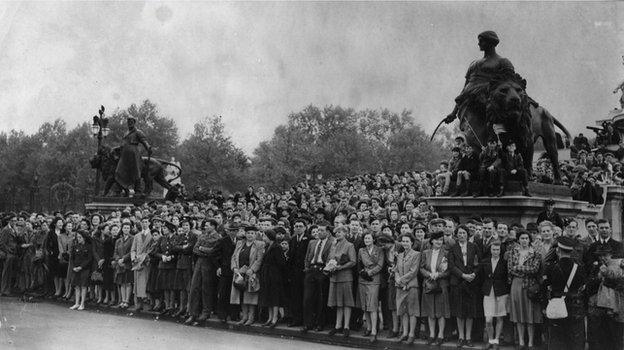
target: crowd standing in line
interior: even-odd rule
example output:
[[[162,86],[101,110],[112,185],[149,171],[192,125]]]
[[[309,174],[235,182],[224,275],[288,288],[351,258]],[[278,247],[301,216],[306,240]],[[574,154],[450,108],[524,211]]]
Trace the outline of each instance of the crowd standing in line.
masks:
[[[266,193],[263,189],[225,197],[215,194],[209,199],[179,203],[152,203],[103,216],[97,213],[82,215],[71,212],[48,215],[37,213],[5,213],[0,233],[1,293],[76,300],[71,309],[84,310],[86,300],[132,311],[153,310],[194,324],[212,317],[242,325],[260,324],[272,328],[281,322],[305,332],[329,330],[328,335],[349,337],[352,330],[362,331],[374,343],[381,335],[409,344],[422,337],[429,345],[441,345],[455,337],[458,347],[473,346],[475,341],[484,341],[487,348],[496,348],[501,344],[517,344],[520,348],[581,349],[587,341],[590,349],[622,349],[624,318],[624,247],[612,238],[609,220],[585,220],[588,236],[579,237],[577,220],[559,217],[551,200],[533,224],[523,225],[476,217],[461,223],[455,218],[440,218],[425,200],[417,199],[416,188],[403,177],[384,178],[380,175],[369,183],[356,179],[332,182],[312,187],[302,184],[283,194]],[[549,300],[564,295],[568,316],[564,319],[549,320],[543,313]],[[573,266],[575,271],[571,283],[565,285]]]

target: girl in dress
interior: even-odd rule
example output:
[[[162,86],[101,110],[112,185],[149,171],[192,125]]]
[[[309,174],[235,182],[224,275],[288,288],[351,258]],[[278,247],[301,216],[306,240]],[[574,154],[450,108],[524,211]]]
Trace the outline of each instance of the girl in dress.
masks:
[[[528,334],[528,345],[531,349],[534,344],[534,324],[542,324],[542,316],[540,304],[528,298],[528,288],[535,283],[539,283],[538,277],[540,272],[541,262],[540,256],[531,246],[531,235],[526,231],[520,231],[518,234],[518,243],[511,252],[508,262],[509,279],[511,280],[510,305],[510,320],[516,325],[520,348],[525,347],[525,329]]]

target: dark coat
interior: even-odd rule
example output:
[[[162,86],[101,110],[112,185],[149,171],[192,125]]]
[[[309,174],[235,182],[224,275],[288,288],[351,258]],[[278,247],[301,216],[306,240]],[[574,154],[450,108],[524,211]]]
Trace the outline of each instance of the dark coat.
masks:
[[[71,259],[74,267],[82,267],[82,270],[86,270],[90,268],[93,260],[93,250],[91,244],[84,243],[82,244],[78,244],[74,245],[71,255]]]
[[[509,152],[505,152],[502,159],[503,159],[503,163],[504,169],[508,172],[515,169],[515,170],[524,169],[524,164],[522,156],[520,154],[516,153],[512,156]]]
[[[266,249],[260,270],[260,284],[259,305],[265,307],[286,306],[286,291],[284,278],[286,263],[286,259],[281,248],[278,243],[274,242]]]
[[[196,234],[191,231],[185,235],[175,235],[173,240],[171,249],[177,256],[176,270],[183,270],[192,269],[192,263],[193,249],[197,240]],[[188,247],[184,248],[185,244]]]
[[[454,244],[450,249],[447,256],[448,256],[449,268],[451,272],[450,283],[453,287],[465,281],[461,276],[464,274],[468,274],[476,272],[480,258],[480,254],[475,244],[467,242],[467,264],[464,265],[463,257],[459,243]],[[472,284],[476,283],[476,279],[471,283]]]
[[[545,284],[551,287],[551,298],[564,296],[564,290],[574,264],[574,260],[570,258],[562,258],[554,264],[548,265],[545,269],[544,274],[545,280]],[[579,292],[585,284],[586,278],[586,274],[582,266],[579,266],[571,283],[565,298],[566,307],[569,316],[578,317],[585,317],[583,298]]]
[[[159,259],[158,268],[161,269],[175,269],[177,261],[175,257],[176,255],[172,252],[173,246],[173,241],[176,236],[167,237],[163,235],[158,243],[158,245],[154,251],[154,255]],[[162,256],[165,255],[170,256],[174,255],[174,259],[166,262],[162,261]]]
[[[218,267],[221,268],[221,276],[232,276],[231,264],[232,256],[236,247],[236,243],[227,235],[220,239],[217,246],[218,254]]]
[[[493,272],[492,270],[491,257],[482,259],[478,268],[478,276],[481,286],[481,293],[486,296],[490,294],[492,287],[494,287],[494,292],[495,296],[501,296],[509,293],[508,274],[507,262],[503,257],[499,258],[496,268]]]
[[[300,242],[297,235],[293,235],[290,240],[290,255],[291,263],[296,271],[300,271],[302,272],[305,268],[305,259],[307,251],[308,246],[310,242],[310,237],[305,234],[303,234]]]
[[[467,171],[471,173],[477,173],[479,168],[480,161],[479,160],[479,156],[476,152],[472,152],[472,154],[468,155],[467,154],[463,156],[459,162],[458,169],[458,170],[463,171]]]

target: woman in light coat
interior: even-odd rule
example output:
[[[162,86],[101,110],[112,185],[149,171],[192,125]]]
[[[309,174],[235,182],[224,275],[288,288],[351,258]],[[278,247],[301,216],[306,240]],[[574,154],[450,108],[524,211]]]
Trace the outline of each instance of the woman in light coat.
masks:
[[[257,234],[258,230],[255,226],[245,227],[245,239],[237,242],[231,261],[231,267],[234,275],[230,298],[230,304],[241,305],[241,320],[236,324],[241,325],[252,325],[255,321],[255,308],[258,303],[259,287],[259,277],[257,274],[261,266],[264,253],[264,242],[257,240]],[[242,275],[247,283],[244,291],[239,290],[234,283],[237,275]]]

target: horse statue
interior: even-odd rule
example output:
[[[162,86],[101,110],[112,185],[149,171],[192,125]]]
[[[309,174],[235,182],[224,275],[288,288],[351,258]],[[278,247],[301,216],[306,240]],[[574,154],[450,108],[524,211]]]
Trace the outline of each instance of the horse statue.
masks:
[[[571,136],[567,129],[543,107],[539,105],[526,94],[526,81],[517,73],[508,73],[495,77],[489,84],[488,95],[485,106],[474,103],[466,105],[457,112],[460,120],[460,129],[465,133],[467,143],[476,149],[480,149],[486,144],[489,137],[494,133],[493,126],[503,133],[497,135],[513,139],[517,145],[518,153],[522,155],[527,173],[531,177],[535,142],[541,138],[548,157],[553,165],[554,184],[561,184],[561,176],[558,165],[557,138],[555,127],[559,128],[569,139]]]
[[[144,182],[144,188],[143,195],[148,196],[152,191],[154,181],[168,191],[166,197],[167,199],[172,201],[181,196],[180,187],[171,185],[171,182],[178,178],[181,174],[181,168],[177,165],[164,160],[150,157],[142,157],[143,162],[141,176]],[[129,195],[128,191],[123,189],[115,180],[115,173],[120,157],[120,147],[113,148],[102,145],[94,156],[90,160],[91,168],[100,170],[105,184],[102,196],[107,196],[115,184],[118,189],[115,194],[120,195],[122,190],[125,197]],[[179,170],[177,176],[168,180],[165,177],[166,173],[165,169],[167,165],[175,167]]]

